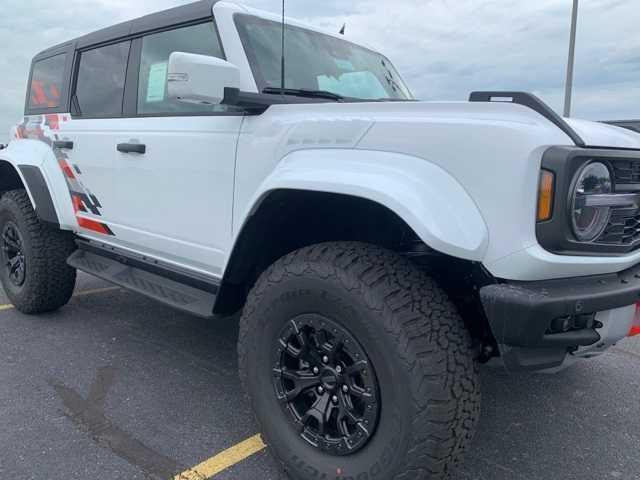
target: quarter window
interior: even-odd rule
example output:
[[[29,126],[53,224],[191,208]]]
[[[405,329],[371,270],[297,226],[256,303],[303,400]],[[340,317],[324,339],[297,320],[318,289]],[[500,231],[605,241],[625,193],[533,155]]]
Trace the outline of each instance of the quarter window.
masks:
[[[72,110],[75,115],[89,117],[103,117],[118,116],[122,114],[125,80],[130,45],[129,41],[85,51],[81,53],[76,84],[75,94],[72,99]]]
[[[66,58],[66,54],[62,54],[38,61],[34,64],[30,88],[29,105],[29,109],[50,109],[60,107],[62,86],[64,81],[64,73]]]
[[[166,85],[168,64],[170,54],[174,52],[184,52],[223,58],[223,53],[214,24],[209,22],[149,35],[143,38],[138,89],[138,114],[148,115],[161,114],[209,113],[216,111],[225,111],[227,107],[219,105],[205,105],[189,104],[170,99],[167,95]]]

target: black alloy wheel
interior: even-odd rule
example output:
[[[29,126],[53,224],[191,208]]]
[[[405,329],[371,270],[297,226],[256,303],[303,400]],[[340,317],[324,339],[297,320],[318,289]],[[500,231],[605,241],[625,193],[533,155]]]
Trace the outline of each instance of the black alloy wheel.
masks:
[[[303,314],[289,321],[282,330],[273,353],[273,383],[279,401],[303,439],[317,449],[336,455],[350,455],[364,447],[375,432],[380,408],[378,383],[374,369],[366,353],[353,335],[342,326],[319,314]]]
[[[7,277],[14,286],[20,287],[24,284],[26,277],[26,264],[24,250],[24,242],[18,228],[13,221],[8,221],[5,225],[2,231],[1,241],[2,249],[2,258]]]

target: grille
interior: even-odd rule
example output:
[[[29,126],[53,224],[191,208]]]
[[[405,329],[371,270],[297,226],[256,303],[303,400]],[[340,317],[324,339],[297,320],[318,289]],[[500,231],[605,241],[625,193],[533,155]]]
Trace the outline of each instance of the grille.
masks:
[[[640,240],[640,210],[633,208],[622,208],[613,210],[608,224],[604,231],[596,241],[596,243],[600,243],[631,246]]]
[[[614,162],[611,162],[613,169],[614,179],[620,190],[620,187],[624,188],[629,185],[640,184],[640,161],[632,160],[618,160]]]
[[[607,226],[604,231],[596,241],[595,243],[621,245],[635,248],[640,247],[640,209],[632,208],[616,208],[612,210],[610,219]],[[616,187],[615,191],[619,193],[627,191],[632,191],[636,192],[640,190],[640,160],[616,160],[611,162]]]

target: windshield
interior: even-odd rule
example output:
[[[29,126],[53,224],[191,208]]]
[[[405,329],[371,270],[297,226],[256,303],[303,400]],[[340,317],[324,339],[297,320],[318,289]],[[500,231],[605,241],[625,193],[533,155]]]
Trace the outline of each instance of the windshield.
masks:
[[[301,89],[326,91],[346,97],[375,100],[384,99],[412,99],[410,92],[394,67],[385,57],[378,53],[344,40],[298,27],[287,25],[285,33],[285,48],[286,62],[285,87],[291,89]],[[260,92],[269,87],[281,88],[281,24],[249,15],[236,15],[236,24]]]

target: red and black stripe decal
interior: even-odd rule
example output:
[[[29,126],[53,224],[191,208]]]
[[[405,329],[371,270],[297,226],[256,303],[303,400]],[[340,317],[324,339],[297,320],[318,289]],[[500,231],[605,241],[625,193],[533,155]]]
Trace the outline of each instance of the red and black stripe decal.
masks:
[[[100,221],[82,216],[82,214],[90,213],[96,216],[101,216],[101,210],[102,206],[97,197],[86,189],[80,181],[81,170],[75,165],[70,164],[68,156],[61,150],[53,146],[53,142],[59,139],[58,134],[48,135],[41,125],[47,126],[52,133],[60,129],[60,123],[68,120],[67,115],[51,114],[46,114],[35,118],[35,116],[25,118],[23,123],[17,126],[16,133],[17,138],[27,138],[40,140],[51,147],[62,171],[69,191],[73,208],[79,227],[85,229],[102,234],[111,236],[115,235],[108,225]],[[44,94],[36,89],[35,94],[40,95]]]
[[[90,219],[83,217],[77,216],[78,225],[83,228],[99,233],[106,235],[114,236],[113,231],[109,227],[109,226],[103,223]]]

